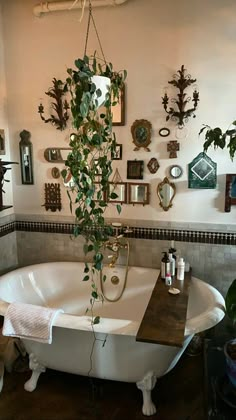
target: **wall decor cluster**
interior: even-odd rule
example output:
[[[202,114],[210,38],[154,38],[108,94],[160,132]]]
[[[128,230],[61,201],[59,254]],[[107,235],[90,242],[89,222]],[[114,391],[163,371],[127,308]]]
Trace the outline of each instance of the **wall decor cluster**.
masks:
[[[45,204],[43,205],[47,211],[50,210],[53,212],[56,212],[54,211],[59,210],[60,211],[62,207],[61,200],[60,184],[58,183],[45,183]]]
[[[136,151],[140,149],[140,148],[144,148],[147,152],[151,150],[147,147],[151,142],[151,134],[152,126],[150,122],[144,119],[139,119],[141,120],[135,120],[131,127],[131,131],[133,139],[133,142],[135,145],[134,151]]]
[[[177,89],[178,89],[177,98],[172,98],[171,103],[175,105],[175,109],[172,105],[168,109],[169,99],[166,91],[162,100],[162,104],[167,114],[166,121],[170,120],[177,121],[177,125],[182,128],[191,116],[195,118],[195,111],[197,108],[199,100],[199,94],[195,84],[192,97],[188,96],[185,90],[192,85],[196,83],[196,79],[191,78],[191,74],[187,74],[187,70],[184,68],[183,64],[180,69],[177,73],[173,75],[173,79],[167,82],[172,85]],[[187,104],[192,100],[193,104],[193,107],[186,108]]]
[[[21,172],[22,184],[29,185],[30,185],[34,184],[33,169],[33,161],[32,144],[30,140],[31,134],[28,130],[24,130],[20,132],[20,137],[21,139],[19,143],[20,155]]]
[[[164,211],[168,211],[172,206],[172,204],[174,197],[176,193],[176,187],[174,183],[169,181],[169,180],[166,176],[162,182],[158,184],[157,189],[157,193],[159,200],[159,204],[162,208]]]
[[[56,112],[56,115],[50,114],[52,115],[48,118],[43,117],[44,111],[44,107],[41,102],[38,108],[38,112],[42,120],[46,123],[50,123],[58,129],[62,131],[66,128],[69,117],[68,111],[69,109],[69,105],[66,99],[64,99],[65,93],[65,87],[64,83],[60,80],[53,78],[52,83],[53,86],[49,88],[49,89],[45,94],[52,98],[51,108]]]
[[[229,212],[231,211],[231,207],[232,205],[236,205],[236,174],[226,174],[225,194],[225,212]]]
[[[0,129],[0,155],[5,155],[6,152],[5,147],[5,133],[4,129]]]
[[[212,189],[216,188],[217,168],[217,164],[208,157],[205,152],[201,152],[193,160],[188,167],[188,188],[203,188]]]

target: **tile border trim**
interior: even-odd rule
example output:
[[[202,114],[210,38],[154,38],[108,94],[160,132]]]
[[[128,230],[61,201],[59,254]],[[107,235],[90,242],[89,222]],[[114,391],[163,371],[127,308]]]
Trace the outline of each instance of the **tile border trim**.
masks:
[[[236,245],[236,232],[208,231],[204,231],[199,229],[171,228],[140,227],[134,226],[130,226],[131,232],[125,234],[126,238],[157,240],[173,240],[183,242],[188,242],[226,245]],[[45,222],[19,221],[21,220],[8,223],[4,225],[0,226],[0,237],[4,236],[15,231],[50,233],[66,234],[73,235],[74,227],[77,226],[73,223],[53,222]],[[123,233],[121,228],[117,233]]]

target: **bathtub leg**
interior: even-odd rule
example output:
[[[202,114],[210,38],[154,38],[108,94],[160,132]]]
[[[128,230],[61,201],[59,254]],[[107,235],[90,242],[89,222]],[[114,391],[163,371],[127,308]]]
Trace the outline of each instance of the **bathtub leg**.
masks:
[[[142,413],[147,416],[150,416],[156,413],[156,407],[154,403],[152,402],[151,393],[152,389],[155,387],[157,379],[155,373],[151,371],[146,374],[142,380],[136,383],[137,387],[142,391],[143,395],[143,402]]]
[[[37,385],[38,377],[39,379],[40,374],[46,371],[46,369],[43,365],[38,362],[36,357],[32,352],[29,356],[29,366],[32,371],[32,374],[30,379],[25,383],[24,388],[25,390],[30,392],[34,391]]]

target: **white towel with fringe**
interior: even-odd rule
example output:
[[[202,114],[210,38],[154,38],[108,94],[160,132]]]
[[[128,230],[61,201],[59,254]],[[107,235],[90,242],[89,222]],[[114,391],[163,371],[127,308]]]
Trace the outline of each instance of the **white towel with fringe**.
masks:
[[[64,312],[62,309],[54,308],[50,308],[29,304],[14,302],[8,305],[6,313],[4,317],[4,321],[2,333],[5,336],[17,337],[37,341],[43,343],[52,344],[52,329],[53,323],[55,319],[58,314]]]

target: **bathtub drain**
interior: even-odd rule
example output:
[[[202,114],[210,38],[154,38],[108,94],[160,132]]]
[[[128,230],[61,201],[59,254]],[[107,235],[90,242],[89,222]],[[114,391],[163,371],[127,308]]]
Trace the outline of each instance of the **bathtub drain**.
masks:
[[[119,279],[117,275],[116,277],[115,275],[111,277],[111,280],[112,284],[117,285],[119,283]]]

